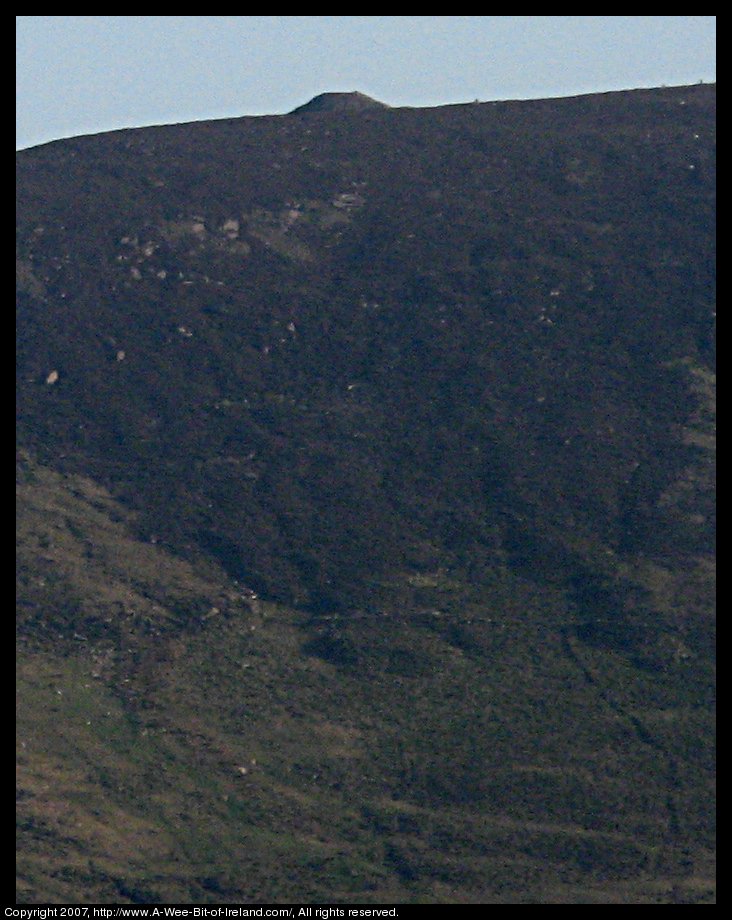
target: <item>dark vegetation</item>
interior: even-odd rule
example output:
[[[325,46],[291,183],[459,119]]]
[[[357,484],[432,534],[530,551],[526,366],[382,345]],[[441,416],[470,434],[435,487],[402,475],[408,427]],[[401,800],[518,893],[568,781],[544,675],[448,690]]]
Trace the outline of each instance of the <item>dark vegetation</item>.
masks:
[[[19,901],[112,902],[286,900],[532,903],[705,903],[712,900],[714,419],[714,87],[695,86],[531,102],[391,110],[356,94],[331,94],[290,115],[141,129],[62,141],[19,153],[17,242],[19,503]]]

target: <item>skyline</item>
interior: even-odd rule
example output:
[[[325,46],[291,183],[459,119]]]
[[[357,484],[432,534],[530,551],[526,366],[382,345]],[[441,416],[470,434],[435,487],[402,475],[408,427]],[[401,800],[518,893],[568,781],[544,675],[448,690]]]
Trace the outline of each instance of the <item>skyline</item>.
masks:
[[[16,16],[16,147],[21,149],[65,137],[150,125],[287,112],[322,92],[358,90],[393,106],[432,106],[489,100],[543,98],[667,85],[715,81],[715,17],[429,16]]]

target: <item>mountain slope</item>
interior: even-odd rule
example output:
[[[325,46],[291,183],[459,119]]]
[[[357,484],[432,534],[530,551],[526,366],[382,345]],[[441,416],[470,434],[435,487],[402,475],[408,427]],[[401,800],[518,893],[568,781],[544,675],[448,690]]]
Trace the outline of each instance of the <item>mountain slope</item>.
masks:
[[[18,154],[17,290],[20,471],[21,893],[30,900],[296,899],[671,902],[708,900],[708,850],[711,846],[714,475],[714,87],[699,86],[521,103],[478,104],[423,110],[365,107],[134,130],[58,142]]]
[[[685,661],[683,693],[674,671],[661,676],[640,672],[617,654],[586,649],[562,627],[562,598],[514,578],[477,591],[437,574],[418,583],[440,606],[416,616],[310,620],[295,610],[242,597],[221,573],[197,571],[130,536],[128,515],[89,480],[56,475],[24,461],[20,466],[21,549],[18,741],[19,902],[28,903],[187,901],[210,903],[301,899],[307,901],[483,901],[499,903],[649,903],[707,900],[712,887],[708,798],[711,729],[699,666]]]

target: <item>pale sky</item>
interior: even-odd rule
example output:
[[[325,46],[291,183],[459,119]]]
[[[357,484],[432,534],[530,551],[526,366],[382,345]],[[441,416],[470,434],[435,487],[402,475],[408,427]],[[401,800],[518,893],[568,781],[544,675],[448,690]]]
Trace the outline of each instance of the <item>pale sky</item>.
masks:
[[[129,127],[236,116],[285,113],[322,92],[358,90],[394,106],[430,106],[479,100],[540,98],[624,89],[716,81],[715,16],[17,16],[16,21],[17,100],[16,147],[23,148],[59,138]]]

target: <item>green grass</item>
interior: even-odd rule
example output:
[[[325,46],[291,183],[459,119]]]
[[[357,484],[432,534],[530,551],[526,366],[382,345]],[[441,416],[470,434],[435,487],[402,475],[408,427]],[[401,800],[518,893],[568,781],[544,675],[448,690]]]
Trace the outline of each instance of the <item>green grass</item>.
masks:
[[[201,610],[231,590],[223,575],[212,569],[205,573],[134,539],[121,512],[102,491],[31,465],[21,485],[22,565],[84,600],[77,605],[51,605],[20,620],[18,682],[19,798],[19,899],[24,902],[195,900],[199,904],[244,900],[440,901],[494,899],[517,903],[547,903],[561,891],[579,903],[603,893],[653,903],[663,853],[663,877],[697,903],[707,898],[696,882],[687,884],[709,841],[707,812],[709,766],[698,749],[699,715],[671,675],[659,680],[612,653],[575,646],[582,668],[568,655],[555,620],[560,597],[540,605],[529,585],[505,575],[481,596],[455,576],[422,578],[413,589],[439,593],[443,616],[423,617],[401,607],[377,617],[311,624],[301,612],[270,603],[234,605],[208,618],[173,615],[182,598],[196,598]],[[339,664],[307,652],[319,627],[350,641],[358,654]],[[79,641],[80,619],[106,623],[106,631]],[[676,788],[668,772],[671,755],[686,772]],[[94,535],[94,557],[80,563],[77,549]],[[633,718],[643,724],[653,743],[640,743]],[[677,800],[671,828],[668,797]],[[462,619],[459,636],[449,624]]]

